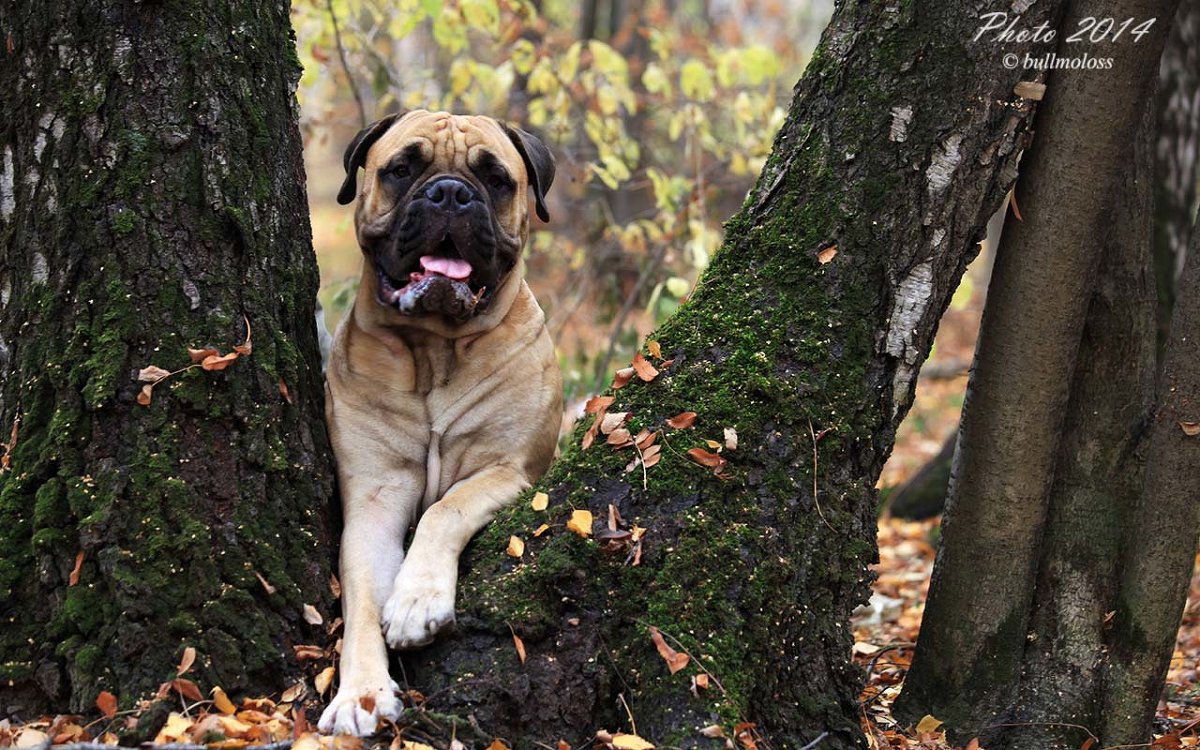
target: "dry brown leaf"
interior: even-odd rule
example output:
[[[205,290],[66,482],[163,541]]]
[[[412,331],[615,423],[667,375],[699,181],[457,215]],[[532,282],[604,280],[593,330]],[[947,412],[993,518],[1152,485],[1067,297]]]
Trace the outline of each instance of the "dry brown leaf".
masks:
[[[198,364],[210,356],[219,356],[219,351],[212,348],[206,348],[198,349],[188,348],[189,358],[193,364]]]
[[[306,686],[303,681],[298,681],[284,691],[281,695],[281,702],[286,703],[293,703],[303,697],[307,691]]]
[[[534,538],[539,537],[546,531],[550,529],[550,525],[542,523],[533,533]]]
[[[601,418],[598,414],[597,416],[585,432],[581,440],[581,450],[587,450],[593,444],[601,419]]]
[[[210,693],[215,708],[222,714],[231,715],[236,712],[236,708],[225,692],[221,687],[214,687]]]
[[[660,360],[662,359],[661,346],[657,340],[650,340],[646,342],[646,347],[649,354],[655,358]]]
[[[590,510],[574,510],[567,524],[567,529],[584,538],[590,537],[592,532],[593,516]]]
[[[1096,737],[1089,737],[1081,744],[1080,750],[1090,750],[1096,742]]]
[[[710,738],[722,738],[725,736],[722,726],[713,724],[705,727],[700,730],[700,735]]]
[[[722,456],[712,453],[700,448],[693,448],[686,452],[694,461],[706,467],[719,470],[728,462]]]
[[[259,581],[266,593],[269,595],[276,593],[276,588],[271,584],[259,573],[255,570],[255,575]]]
[[[303,617],[305,621],[312,625],[319,625],[323,623],[323,618],[319,611],[312,605],[306,603],[303,607]]]
[[[531,508],[535,511],[545,511],[548,506],[549,496],[544,492],[536,492],[531,500]]]
[[[603,412],[615,401],[615,397],[611,396],[602,396],[598,395],[591,398],[585,404],[585,413],[588,414]]]
[[[171,372],[155,365],[149,365],[138,372],[138,381],[146,383],[154,383],[161,380],[166,377],[170,376]]]
[[[685,429],[691,427],[694,423],[698,413],[691,411],[684,411],[667,420],[666,424],[673,429]]]
[[[571,750],[571,745],[562,739],[559,739],[556,746],[556,750]]]
[[[314,684],[319,695],[323,697],[325,693],[329,690],[336,672],[336,668],[332,666],[328,666],[315,676],[314,680]]]
[[[723,429],[724,435],[724,447],[729,450],[736,450],[738,446],[738,437],[735,429],[731,427],[727,427]]]
[[[609,432],[606,443],[615,447],[623,447],[633,442],[629,431],[623,427],[619,427]]]
[[[937,719],[931,715],[925,714],[916,726],[916,731],[919,733],[931,733],[937,730],[943,723],[942,721]]]
[[[671,358],[672,359],[667,359],[660,362],[659,367],[660,371],[664,371],[668,369],[674,363],[675,359]]]
[[[609,503],[608,508],[608,519],[607,524],[609,530],[614,531],[618,530],[623,524],[623,520],[618,509],[615,504]]]
[[[629,418],[629,412],[623,412],[606,413],[600,425],[600,433],[608,435],[623,424]]]
[[[516,635],[514,630],[512,634],[513,641],[519,660],[522,665],[525,664],[527,656],[525,646],[522,639]]]
[[[667,664],[670,673],[674,674],[686,667],[690,660],[688,655],[676,651],[668,645],[660,631],[655,627],[651,626],[650,631],[652,640],[658,652]]]
[[[632,366],[626,368],[622,368],[616,371],[611,386],[612,390],[619,390],[629,383],[635,375],[635,370]]]
[[[638,352],[633,355],[632,366],[638,376],[642,381],[649,382],[653,381],[661,372],[656,368]]]
[[[194,722],[191,718],[186,717],[178,713],[172,712],[169,716],[167,721],[154,740],[155,744],[163,744],[167,742],[176,741],[185,739]]]
[[[508,745],[498,738],[494,738],[485,750],[509,750]]]
[[[817,259],[822,266],[832,261],[838,252],[838,248],[836,244],[820,249],[817,254]]]
[[[335,574],[331,573],[330,576],[330,589],[334,599],[339,599],[341,595],[341,586],[339,581]]]
[[[709,676],[705,673],[701,673],[695,676],[695,684],[698,689],[705,690],[709,688]]]
[[[136,400],[139,405],[145,406],[149,406],[152,401],[153,386],[148,384],[142,386]]]
[[[656,441],[659,433],[643,430],[635,440],[638,448],[644,451],[648,450]],[[643,437],[642,433],[645,433]]]
[[[979,738],[973,738],[966,746],[965,750],[980,750]]]
[[[1179,425],[1184,434],[1190,437],[1200,435],[1200,422],[1180,421]]]
[[[184,649],[179,665],[177,667],[177,676],[181,676],[185,674],[190,670],[194,663],[196,658],[196,648],[189,646]]]
[[[203,359],[201,363],[202,370],[210,371],[220,371],[225,369],[238,359],[240,355],[235,351],[225,355],[211,355]]]
[[[320,659],[324,657],[324,651],[319,646],[306,644],[293,645],[293,649],[296,659],[300,661]]]
[[[288,404],[293,404],[287,384],[281,377],[279,380],[279,391],[281,395]]]
[[[203,696],[196,684],[190,680],[182,678],[176,678],[170,682],[171,689],[188,699],[197,701],[203,700]]]
[[[511,535],[505,552],[510,556],[518,559],[522,557],[525,549],[525,545],[523,541],[515,535]]]
[[[85,553],[81,549],[76,556],[74,566],[69,575],[68,586],[71,587],[77,585],[80,579],[82,565],[84,561]]]
[[[95,703],[96,707],[101,711],[105,718],[111,719],[115,717],[117,711],[118,703],[116,696],[112,693],[108,691],[102,691],[97,697]]]

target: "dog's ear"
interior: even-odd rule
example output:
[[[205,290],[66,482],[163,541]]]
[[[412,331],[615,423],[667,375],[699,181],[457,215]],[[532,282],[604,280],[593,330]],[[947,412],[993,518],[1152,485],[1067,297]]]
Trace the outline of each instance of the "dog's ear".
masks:
[[[370,124],[361,130],[352,140],[344,152],[343,163],[347,175],[337,195],[337,202],[343,206],[353,202],[357,194],[357,170],[364,165],[369,148],[405,113],[396,113],[385,117]]]
[[[555,161],[553,155],[541,140],[524,130],[510,126],[506,123],[501,123],[504,130],[516,147],[522,158],[529,176],[529,182],[534,191],[536,212],[539,218],[545,222],[549,222],[549,216],[545,203],[545,196],[553,181],[555,173]]]

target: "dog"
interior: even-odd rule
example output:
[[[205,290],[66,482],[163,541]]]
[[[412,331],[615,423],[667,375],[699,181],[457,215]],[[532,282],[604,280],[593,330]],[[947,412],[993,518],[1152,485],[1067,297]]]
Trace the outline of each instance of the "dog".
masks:
[[[561,377],[543,313],[525,282],[522,254],[529,228],[527,190],[532,192],[539,218],[549,220],[544,199],[554,177],[554,157],[537,137],[491,118],[419,110],[378,120],[357,134],[344,153],[346,176],[337,200],[344,205],[357,200],[354,225],[365,262],[353,309],[334,335],[327,372],[327,419],[337,464],[344,518],[340,563],[345,628],[340,664],[340,688],[318,723],[323,732],[373,734],[380,719],[396,719],[402,710],[389,674],[387,648],[410,649],[424,645],[454,623],[458,557],[474,534],[545,471],[554,454],[561,415]],[[416,528],[406,553],[402,544],[412,524]],[[361,192],[356,185],[359,167],[365,174]]]

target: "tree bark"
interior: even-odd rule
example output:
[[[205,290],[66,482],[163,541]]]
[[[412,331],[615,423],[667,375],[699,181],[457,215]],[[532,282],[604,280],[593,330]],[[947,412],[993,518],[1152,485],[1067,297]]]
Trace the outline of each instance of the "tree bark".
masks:
[[[1012,93],[1023,74],[996,66],[996,47],[971,40],[979,19],[946,0],[897,6],[845,3],[838,10],[797,92],[768,164],[691,300],[655,335],[672,364],[650,383],[634,382],[615,392],[610,412],[631,412],[630,430],[662,430],[663,459],[646,474],[622,472],[634,453],[600,444],[580,451],[578,434],[544,482],[552,504],[544,514],[531,510],[525,497],[484,531],[463,558],[457,633],[404,660],[408,683],[428,696],[421,719],[466,735],[499,736],[521,747],[587,740],[596,729],[635,731],[663,746],[718,747],[724,742],[697,734],[705,725],[722,724],[730,737],[743,721],[776,747],[801,746],[828,731],[821,748],[855,747],[861,743],[856,699],[862,676],[850,664],[849,612],[868,595],[868,564],[875,559],[874,483],[907,408],[937,323],[991,216],[1011,185],[1034,103]],[[646,528],[639,566],[626,565],[626,549],[613,556],[563,528],[573,509],[590,509],[602,531],[611,503],[628,523]],[[738,448],[724,450],[726,482],[688,459],[685,451],[722,438],[725,427],[737,430]],[[671,676],[651,641],[651,625],[692,658],[684,671]],[[1023,23],[1054,23],[1059,4],[1043,1],[1027,10]],[[700,412],[694,429],[672,431],[663,420],[687,409]],[[701,669],[711,674],[709,689],[690,694],[687,680]],[[510,534],[526,541],[520,561],[504,554]],[[522,664],[513,645],[514,631],[528,655]]]
[[[6,113],[0,128],[0,414],[6,445],[0,491],[0,715],[33,716],[43,711],[90,710],[100,690],[113,691],[125,707],[172,677],[184,646],[196,647],[196,681],[262,694],[276,691],[298,672],[292,645],[324,642],[324,628],[305,623],[304,606],[328,611],[331,546],[325,515],[332,493],[313,305],[318,281],[308,222],[294,88],[299,72],[286,2],[75,0],[51,4],[5,1],[0,10],[7,51],[0,51],[0,91]],[[157,384],[149,407],[137,404],[139,369],[152,365],[176,371],[189,363],[188,347],[229,350],[252,337],[252,349],[222,371],[190,369]]]
[[[1184,606],[1196,549],[1200,501],[1195,479],[1200,473],[1200,296],[1200,229],[1194,227],[1180,283],[1158,389],[1157,406],[1150,429],[1145,485],[1126,538],[1126,557],[1116,606],[1109,668],[1105,687],[1103,744],[1107,746],[1149,742],[1153,715],[1171,657]]]
[[[1060,33],[1059,54],[1065,57],[1082,53],[1063,41],[1084,16],[1160,18],[1141,41],[1119,40],[1108,47],[1114,67],[1103,71],[1059,69],[1051,73],[1036,137],[1016,192],[1025,220],[1009,215],[994,268],[960,429],[943,533],[914,660],[897,707],[903,717],[933,714],[965,738],[996,722],[1011,706],[1019,675],[1059,439],[1106,224],[1107,189],[1121,169],[1153,84],[1168,25],[1160,19],[1172,18],[1177,0],[1143,0],[1134,4],[1105,0],[1073,4]]]
[[[1115,607],[1125,535],[1142,488],[1145,432],[1155,405],[1156,308],[1150,251],[1152,235],[1154,107],[1146,107],[1123,169],[1112,184],[1099,274],[1088,312],[1063,427],[1049,505],[1016,705],[1007,722],[1018,726],[999,729],[982,744],[990,748],[1039,748],[1043,750],[1077,750],[1090,736],[1100,734],[1102,693],[1110,623],[1108,615]]]

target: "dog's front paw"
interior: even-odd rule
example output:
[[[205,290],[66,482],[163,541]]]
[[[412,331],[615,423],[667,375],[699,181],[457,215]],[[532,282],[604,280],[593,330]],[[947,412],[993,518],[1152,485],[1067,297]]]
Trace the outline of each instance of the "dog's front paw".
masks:
[[[385,640],[392,649],[413,649],[430,643],[438,633],[452,626],[455,622],[454,593],[455,581],[451,580],[448,585],[421,577],[419,584],[409,584],[410,578],[402,571],[397,577],[393,591],[382,610],[381,623]]]
[[[343,684],[334,698],[321,715],[318,726],[321,731],[330,734],[347,734],[359,736],[366,736],[375,733],[381,720],[396,720],[404,709],[396,694],[399,689],[395,682],[389,679],[384,687],[363,687],[350,684]]]

